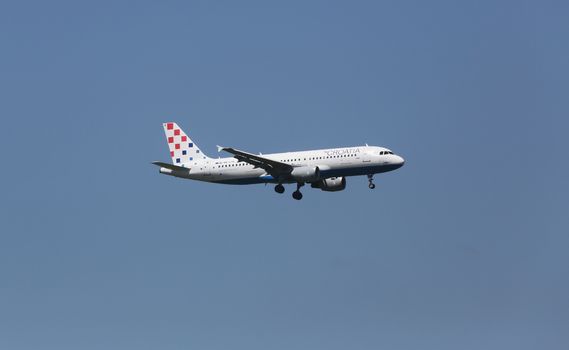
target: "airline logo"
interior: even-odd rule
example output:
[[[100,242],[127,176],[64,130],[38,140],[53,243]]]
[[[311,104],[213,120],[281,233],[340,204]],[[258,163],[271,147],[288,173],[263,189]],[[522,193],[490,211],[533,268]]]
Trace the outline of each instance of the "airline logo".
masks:
[[[349,154],[356,154],[360,152],[360,149],[358,148],[347,148],[345,149],[339,149],[325,150],[324,153],[328,156],[344,155]]]
[[[170,155],[174,163],[177,164],[186,163],[194,160],[194,156],[199,153],[200,153],[199,149],[195,148],[193,143],[184,132],[180,129],[176,123],[169,122],[164,124],[164,129],[166,136],[170,152]]]

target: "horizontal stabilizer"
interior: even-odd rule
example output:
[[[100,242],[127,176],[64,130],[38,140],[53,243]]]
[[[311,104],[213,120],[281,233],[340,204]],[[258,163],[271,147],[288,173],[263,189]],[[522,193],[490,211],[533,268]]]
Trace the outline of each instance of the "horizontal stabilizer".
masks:
[[[190,169],[188,168],[182,167],[167,163],[156,161],[152,162],[152,164],[157,165],[157,166],[173,170],[187,171]]]

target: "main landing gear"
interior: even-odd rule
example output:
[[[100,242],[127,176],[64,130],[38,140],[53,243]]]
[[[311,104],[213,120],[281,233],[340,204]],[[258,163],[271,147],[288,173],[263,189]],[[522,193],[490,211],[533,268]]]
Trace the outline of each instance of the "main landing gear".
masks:
[[[301,200],[303,196],[299,189],[305,184],[302,183],[297,183],[297,189],[296,191],[292,193],[292,197],[296,200]]]
[[[292,197],[296,200],[300,200],[303,198],[303,194],[300,191],[300,187],[304,186],[304,183],[297,183],[297,190],[292,193]],[[277,193],[281,194],[285,192],[285,187],[281,184],[277,184],[274,189]]]
[[[367,175],[369,184],[368,187],[371,189],[375,189],[376,185],[373,182],[373,174],[369,174]]]

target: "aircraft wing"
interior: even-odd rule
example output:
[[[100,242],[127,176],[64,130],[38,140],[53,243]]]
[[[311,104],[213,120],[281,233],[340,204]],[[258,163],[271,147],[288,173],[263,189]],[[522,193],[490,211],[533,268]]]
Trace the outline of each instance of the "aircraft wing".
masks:
[[[234,149],[234,148],[218,146],[218,152],[225,151],[234,155],[234,159],[235,158],[240,161],[243,161],[252,165],[255,167],[264,169],[266,172],[276,178],[282,175],[289,175],[293,169],[291,165],[264,157],[246,152]]]

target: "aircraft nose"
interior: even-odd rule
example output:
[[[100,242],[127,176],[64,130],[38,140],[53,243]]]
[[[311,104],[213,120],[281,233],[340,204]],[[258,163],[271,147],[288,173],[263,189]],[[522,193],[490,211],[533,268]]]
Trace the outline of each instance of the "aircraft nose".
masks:
[[[400,166],[400,167],[404,165],[405,161],[403,157],[397,155],[396,158],[397,156],[396,164]]]

